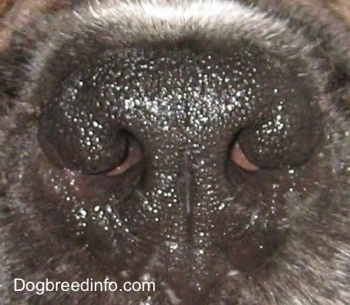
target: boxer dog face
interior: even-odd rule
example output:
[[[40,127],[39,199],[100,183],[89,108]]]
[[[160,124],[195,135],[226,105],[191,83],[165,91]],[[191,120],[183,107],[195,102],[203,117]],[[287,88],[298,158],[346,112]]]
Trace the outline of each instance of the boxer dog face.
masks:
[[[235,1],[213,0],[49,1],[44,4],[33,1],[4,2],[0,47],[0,304],[61,304],[238,305],[347,304],[350,297],[350,235],[349,231],[350,161],[349,89],[350,39],[345,9],[326,3],[307,1]],[[121,288],[126,283],[153,283],[155,289],[90,291],[57,288],[40,293],[38,286],[15,287],[16,279],[29,283],[116,282]]]

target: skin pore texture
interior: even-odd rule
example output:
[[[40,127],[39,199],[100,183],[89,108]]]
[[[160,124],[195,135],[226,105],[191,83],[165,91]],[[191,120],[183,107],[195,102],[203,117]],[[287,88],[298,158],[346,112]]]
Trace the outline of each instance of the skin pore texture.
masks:
[[[350,153],[350,109],[349,105],[350,37],[346,17],[335,3],[299,1],[224,1],[220,0],[88,1],[33,1],[5,2],[0,8],[2,30],[0,34],[0,258],[0,304],[63,304],[236,305],[349,304],[350,294]],[[128,281],[155,282],[156,291],[56,291],[39,294],[34,291],[14,291],[14,278],[32,281],[74,282],[111,280],[121,284]]]

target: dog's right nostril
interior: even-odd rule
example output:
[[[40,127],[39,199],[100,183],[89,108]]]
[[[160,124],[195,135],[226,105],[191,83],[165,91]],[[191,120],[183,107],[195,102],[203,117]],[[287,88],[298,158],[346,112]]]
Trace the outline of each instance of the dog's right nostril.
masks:
[[[124,159],[113,168],[106,171],[106,175],[109,176],[118,176],[122,174],[126,171],[142,161],[143,155],[142,150],[140,146],[135,139],[129,139],[128,141],[127,150]]]
[[[47,156],[50,162],[61,168],[66,168],[86,174],[106,174],[111,176],[120,175],[142,159],[142,153],[141,148],[136,139],[133,135],[123,129],[114,126],[109,122],[95,119],[91,113],[87,113],[84,109],[75,109],[71,105],[65,109],[58,107],[54,104],[50,104],[43,107],[39,125],[38,136],[41,148]]]
[[[230,158],[235,164],[248,171],[255,171],[259,169],[259,167],[249,160],[247,158],[241,148],[238,142],[236,143],[235,143],[231,149],[230,154]]]

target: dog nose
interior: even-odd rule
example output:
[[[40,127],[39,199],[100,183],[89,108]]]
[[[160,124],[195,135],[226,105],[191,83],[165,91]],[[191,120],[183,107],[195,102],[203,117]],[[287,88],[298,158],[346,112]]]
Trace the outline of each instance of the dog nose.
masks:
[[[319,112],[314,93],[290,64],[282,62],[253,45],[234,44],[228,51],[213,47],[203,51],[200,45],[169,45],[124,49],[119,52],[109,50],[70,74],[62,85],[58,83],[55,96],[42,102],[39,130],[39,142],[50,160],[59,167],[97,178],[104,175],[118,180],[98,199],[117,211],[108,223],[119,222],[128,234],[119,236],[117,226],[111,226],[113,243],[117,245],[115,261],[122,261],[126,270],[142,264],[130,258],[120,257],[118,245],[128,248],[120,253],[143,252],[142,259],[154,257],[157,262],[157,271],[151,264],[147,267],[175,292],[181,291],[179,298],[190,304],[194,294],[203,297],[202,292],[224,274],[231,272],[243,272],[264,262],[283,242],[283,228],[277,221],[284,216],[284,210],[276,201],[288,186],[269,172],[291,165],[298,165],[310,156],[320,137]],[[142,171],[132,172],[134,164],[142,164]],[[95,226],[89,226],[86,238],[91,238]],[[144,271],[136,268],[139,275]]]

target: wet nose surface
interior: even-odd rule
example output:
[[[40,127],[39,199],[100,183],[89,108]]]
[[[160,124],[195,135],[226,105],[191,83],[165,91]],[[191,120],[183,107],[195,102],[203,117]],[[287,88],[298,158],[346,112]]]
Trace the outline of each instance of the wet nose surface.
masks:
[[[223,274],[246,272],[263,263],[282,244],[285,230],[283,195],[289,189],[296,186],[294,174],[286,165],[299,164],[310,155],[319,137],[316,120],[318,111],[313,92],[303,84],[303,79],[288,63],[284,63],[253,46],[243,47],[232,47],[229,53],[214,48],[205,52],[199,50],[199,46],[186,46],[121,50],[120,54],[107,51],[93,63],[86,64],[84,71],[73,72],[64,85],[65,89],[51,102],[43,101],[39,133],[40,143],[48,158],[57,168],[44,175],[49,196],[56,198],[63,210],[72,211],[73,231],[87,243],[96,257],[103,256],[108,270],[116,275],[123,269],[136,277],[148,271],[187,305],[192,303],[195,294],[202,299],[212,289],[211,285]],[[230,150],[235,142],[240,143],[247,158],[256,165],[256,172],[247,171],[230,160]],[[127,170],[111,177],[102,174],[125,160],[130,151],[140,150],[142,157]],[[49,190],[58,180],[64,186],[58,191]],[[72,197],[76,198],[74,206],[70,203]]]

